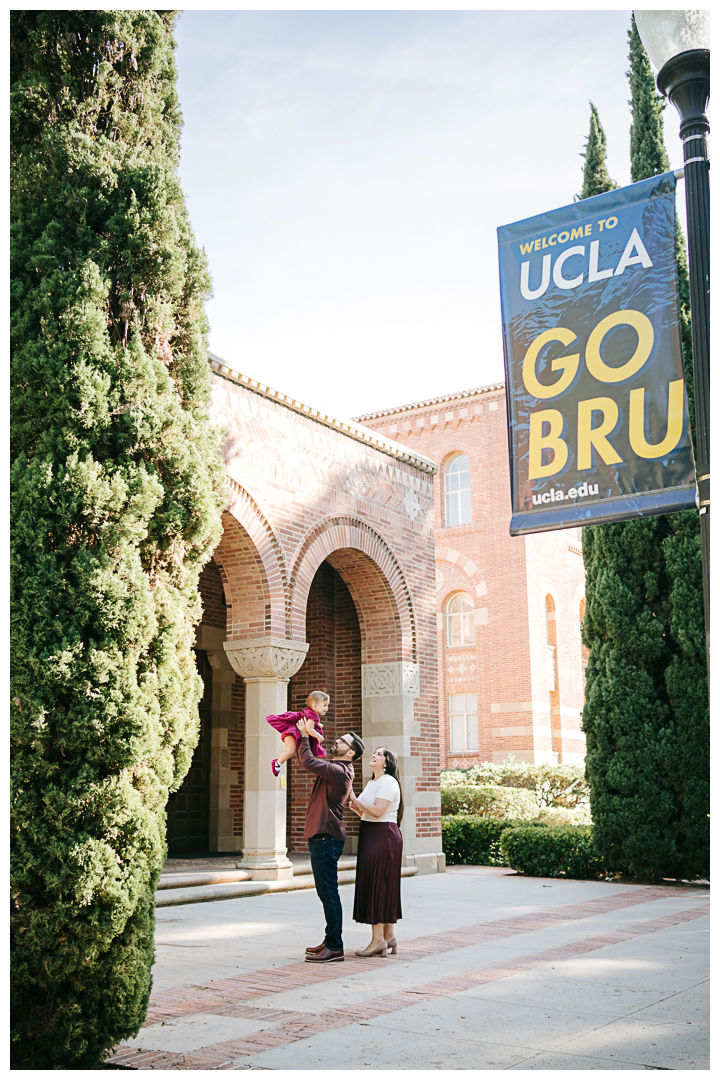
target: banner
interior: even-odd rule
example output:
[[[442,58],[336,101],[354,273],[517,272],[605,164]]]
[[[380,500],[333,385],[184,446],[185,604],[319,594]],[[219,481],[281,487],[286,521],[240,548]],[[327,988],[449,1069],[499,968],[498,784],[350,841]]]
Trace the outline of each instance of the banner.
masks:
[[[695,473],[689,429],[679,329],[675,235],[675,177],[671,172],[498,229],[512,496],[511,535],[667,513],[695,506]]]

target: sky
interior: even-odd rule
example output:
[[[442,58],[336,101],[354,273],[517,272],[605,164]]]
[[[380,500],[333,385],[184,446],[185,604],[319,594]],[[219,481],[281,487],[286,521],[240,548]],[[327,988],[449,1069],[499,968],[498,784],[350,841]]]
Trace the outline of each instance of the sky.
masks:
[[[503,367],[496,228],[572,202],[582,183],[583,152],[592,100],[607,133],[609,174],[620,185],[629,184],[628,10],[595,11],[185,11],[177,25],[179,92],[184,118],[180,173],[196,238],[207,254],[214,287],[208,310],[211,348],[236,370],[341,419],[503,380]],[[673,169],[683,164],[676,111],[666,110],[666,143]]]

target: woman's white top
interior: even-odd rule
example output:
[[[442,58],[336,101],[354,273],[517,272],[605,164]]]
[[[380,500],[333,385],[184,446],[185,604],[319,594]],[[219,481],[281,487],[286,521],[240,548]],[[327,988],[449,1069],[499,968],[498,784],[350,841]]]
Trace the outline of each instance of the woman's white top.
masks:
[[[400,803],[400,787],[398,781],[392,776],[384,774],[377,779],[373,779],[367,784],[360,797],[360,801],[369,805],[373,805],[377,799],[388,799],[390,803],[385,813],[379,817],[375,817],[364,811],[360,821],[379,822],[397,822],[397,816]]]

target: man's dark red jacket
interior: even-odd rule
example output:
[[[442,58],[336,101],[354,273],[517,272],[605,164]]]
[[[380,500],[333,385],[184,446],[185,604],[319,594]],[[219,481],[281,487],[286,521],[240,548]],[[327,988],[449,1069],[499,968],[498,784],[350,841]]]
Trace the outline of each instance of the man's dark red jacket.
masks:
[[[303,768],[316,776],[306,814],[303,838],[308,839],[319,834],[327,834],[344,841],[348,838],[344,823],[344,807],[350,794],[354,777],[354,769],[351,761],[341,761],[315,757],[310,750],[308,736],[303,736],[299,741],[297,747],[298,760]]]

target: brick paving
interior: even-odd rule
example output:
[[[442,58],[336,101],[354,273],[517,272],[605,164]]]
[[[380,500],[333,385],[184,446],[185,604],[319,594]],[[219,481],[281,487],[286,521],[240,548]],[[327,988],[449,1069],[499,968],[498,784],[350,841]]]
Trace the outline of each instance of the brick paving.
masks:
[[[248,1069],[241,1060],[274,1047],[306,1039],[318,1034],[407,1008],[421,1001],[444,997],[530,970],[577,957],[696,920],[709,913],[709,904],[695,904],[687,909],[593,935],[580,940],[460,974],[455,974],[385,994],[368,1001],[324,1011],[321,1018],[294,1011],[245,1004],[259,998],[340,979],[378,967],[377,958],[364,959],[348,954],[345,964],[319,967],[299,963],[243,974],[202,985],[190,985],[152,994],[145,1027],[201,1013],[237,1018],[269,1025],[262,1030],[180,1054],[125,1045],[117,1047],[109,1062],[138,1069]],[[557,907],[548,911],[509,917],[404,941],[399,957],[388,957],[388,961],[408,963],[466,947],[560,926],[593,916],[616,912],[678,895],[674,888],[647,887],[606,897]]]

